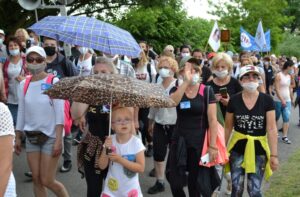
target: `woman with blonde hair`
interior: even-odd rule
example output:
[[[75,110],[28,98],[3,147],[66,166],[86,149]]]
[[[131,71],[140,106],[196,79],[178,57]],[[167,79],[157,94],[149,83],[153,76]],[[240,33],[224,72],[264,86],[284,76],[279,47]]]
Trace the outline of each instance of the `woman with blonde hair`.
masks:
[[[155,185],[148,189],[148,194],[155,194],[161,192],[165,190],[164,181],[165,167],[164,169],[165,163],[164,161],[166,156],[168,147],[171,142],[171,138],[175,125],[177,118],[176,107],[171,108],[150,108],[149,117],[149,127],[148,131],[153,137],[153,148],[154,170],[154,174],[157,179]],[[171,57],[165,56],[159,57],[159,62],[157,67],[159,71],[159,75],[162,80],[157,83],[164,88],[167,95],[170,95],[170,90],[176,86],[176,82],[177,80],[173,77],[178,70],[178,64],[176,60]]]
[[[157,73],[154,62],[150,58],[148,59],[144,51],[142,51],[139,58],[137,63],[134,67],[137,79],[142,80],[149,83],[153,83],[156,81],[156,77]],[[140,125],[140,129],[142,136],[142,140],[145,146],[148,143],[147,150],[145,153],[147,157],[151,157],[153,154],[152,136],[148,133],[148,120],[149,108],[140,108],[138,112],[139,121]]]
[[[30,38],[30,37],[27,31],[25,30],[27,29],[22,28],[18,28],[20,29],[17,29],[15,33],[15,37],[17,37],[21,43],[21,44],[23,48],[24,49],[28,48],[31,46],[26,46],[26,41],[31,39]]]

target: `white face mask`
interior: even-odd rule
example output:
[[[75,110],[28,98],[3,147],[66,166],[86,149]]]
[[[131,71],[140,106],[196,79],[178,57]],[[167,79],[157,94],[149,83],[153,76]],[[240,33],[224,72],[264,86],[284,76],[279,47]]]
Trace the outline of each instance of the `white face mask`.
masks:
[[[190,56],[190,53],[181,53],[181,56],[184,57]]]
[[[80,47],[79,50],[79,52],[83,55],[87,53],[88,52],[88,48],[84,47]]]
[[[9,50],[10,55],[15,56],[19,55],[20,54],[20,50],[19,49],[15,49],[13,50]]]
[[[228,70],[219,71],[215,70],[213,73],[219,78],[226,78],[224,77],[228,76]]]
[[[171,76],[171,72],[170,69],[165,68],[161,68],[159,71],[159,75],[163,78],[166,78]]]
[[[192,80],[191,85],[196,85],[200,80],[200,78],[199,73],[195,73],[193,76]]]
[[[269,64],[269,62],[264,62],[264,65],[268,66]]]
[[[257,82],[246,82],[248,83],[243,83],[242,86],[246,91],[252,92],[256,91],[259,85],[259,83]]]

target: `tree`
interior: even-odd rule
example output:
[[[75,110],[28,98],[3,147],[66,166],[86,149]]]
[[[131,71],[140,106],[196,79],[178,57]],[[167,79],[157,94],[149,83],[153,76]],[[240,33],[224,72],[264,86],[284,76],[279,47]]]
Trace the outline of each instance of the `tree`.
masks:
[[[276,49],[279,42],[281,41],[283,30],[284,25],[288,23],[292,18],[283,14],[288,5],[285,0],[271,0],[267,1],[255,0],[230,0],[227,2],[223,4],[210,3],[215,7],[215,11],[212,12],[212,14],[219,16],[221,25],[231,30],[232,40],[231,44],[237,49],[241,48],[240,47],[240,26],[244,27],[247,31],[253,35],[255,35],[256,30],[259,20],[262,20],[263,24],[264,30],[271,29],[271,41],[272,49]]]
[[[118,12],[121,8],[140,7],[144,7],[146,8],[154,6],[163,6],[167,4],[170,0],[113,0],[75,0],[68,8],[68,15],[79,15],[96,16],[101,15],[103,19],[109,17],[113,18],[117,16]],[[21,27],[26,28],[31,25],[35,22],[35,18],[34,11],[29,11],[24,9],[20,6],[16,0],[0,0],[0,28],[5,30],[9,34],[13,34],[16,29]],[[38,9],[39,20],[40,19],[50,15],[57,15],[60,11],[57,9]],[[45,0],[45,5],[50,5],[50,0]]]
[[[288,56],[294,56],[298,58],[300,58],[300,36],[294,35],[287,32],[283,35],[283,42],[280,43],[278,47],[278,50],[280,54]]]
[[[206,20],[198,18],[188,18],[186,12],[181,9],[181,3],[177,1],[172,2],[174,3],[163,7],[140,8],[136,8],[132,9],[125,15],[120,19],[112,22],[116,25],[127,30],[138,40],[145,40],[154,46],[155,50],[160,51],[167,45],[171,44],[176,47],[179,47],[183,44],[190,44],[196,47],[204,48],[208,39],[213,24]]]
[[[300,1],[298,0],[287,0],[288,5],[284,13],[288,16],[292,17],[292,19],[290,23],[285,25],[287,26],[286,27],[290,28],[290,32],[293,33],[294,33],[296,29],[300,27]]]

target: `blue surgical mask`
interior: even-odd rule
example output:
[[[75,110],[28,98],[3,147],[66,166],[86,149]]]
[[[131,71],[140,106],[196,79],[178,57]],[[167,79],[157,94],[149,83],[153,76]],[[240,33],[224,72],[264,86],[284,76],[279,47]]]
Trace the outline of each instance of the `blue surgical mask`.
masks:
[[[4,44],[3,43],[3,39],[1,37],[0,39],[0,45]]]
[[[291,71],[290,69],[288,73],[291,75],[295,74],[294,73],[294,70],[292,69]]]
[[[10,55],[15,56],[19,55],[20,54],[20,50],[19,49],[15,49],[13,50],[9,50]]]
[[[191,85],[196,85],[199,81],[200,83],[200,78],[199,73],[195,73],[193,76],[192,80]]]

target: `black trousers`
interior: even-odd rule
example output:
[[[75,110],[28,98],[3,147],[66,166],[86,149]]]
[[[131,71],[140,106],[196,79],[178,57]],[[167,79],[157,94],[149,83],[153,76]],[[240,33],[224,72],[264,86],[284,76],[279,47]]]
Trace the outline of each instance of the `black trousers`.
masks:
[[[140,125],[140,129],[142,136],[142,141],[145,146],[147,141],[149,143],[152,142],[152,138],[148,132],[149,121],[148,117],[149,113],[149,108],[141,108],[140,107],[138,116]]]
[[[89,162],[85,161],[84,165],[85,177],[87,185],[87,197],[100,197],[100,196],[102,192],[102,187],[104,179],[106,175],[104,172],[101,172],[101,174],[96,174],[95,171],[94,165],[94,161]]]
[[[193,148],[188,148],[187,151],[187,169],[189,173],[188,174],[188,189],[189,197],[200,197],[200,191],[198,191],[197,187],[197,183],[199,164],[199,154],[196,152],[199,151]],[[184,197],[186,196],[184,191],[183,188],[175,188],[171,186],[172,195],[175,197]]]

